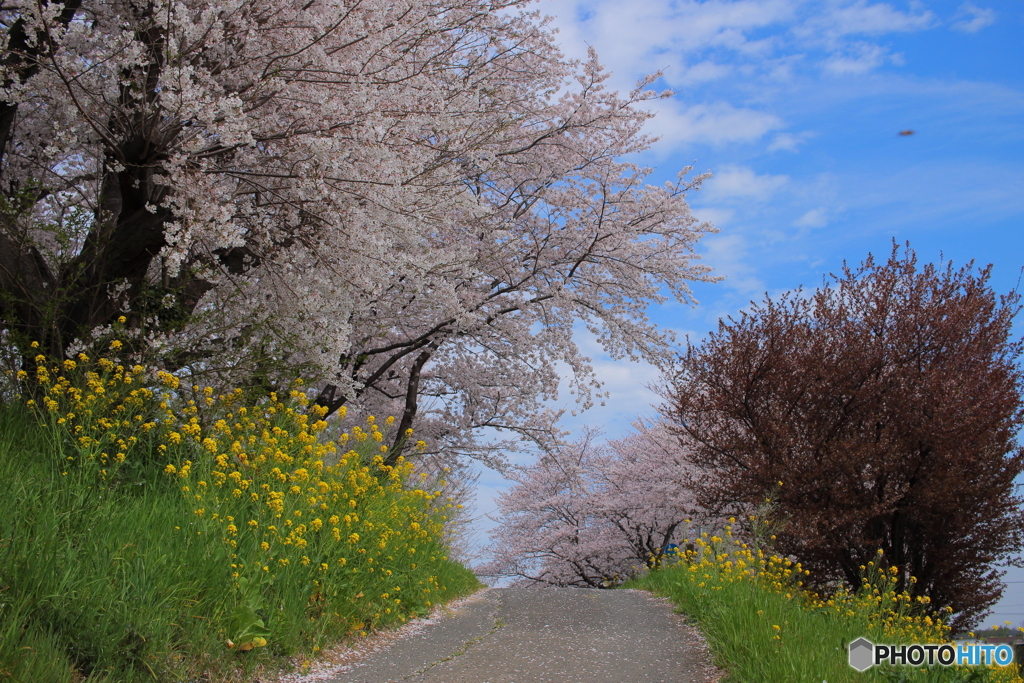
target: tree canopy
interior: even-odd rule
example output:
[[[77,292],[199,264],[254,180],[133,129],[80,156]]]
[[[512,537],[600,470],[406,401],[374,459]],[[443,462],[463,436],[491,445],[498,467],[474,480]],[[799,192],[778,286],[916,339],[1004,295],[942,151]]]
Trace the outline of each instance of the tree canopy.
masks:
[[[660,365],[670,359],[669,337],[645,318],[645,307],[668,296],[691,302],[687,281],[711,279],[693,248],[708,226],[693,219],[684,197],[703,176],[655,187],[643,183],[648,171],[621,159],[651,144],[641,133],[651,78],[626,96],[608,92],[596,56],[581,64],[562,58],[544,21],[516,0],[495,3],[476,0],[226,0],[69,0],[64,3],[14,1],[0,8],[4,54],[0,66],[0,316],[5,345],[28,357],[27,342],[36,340],[55,358],[102,340],[122,316],[134,340],[126,353],[216,383],[271,389],[298,373],[317,383],[330,410],[352,401],[401,416],[400,436],[415,423],[422,436],[452,452],[480,452],[470,435],[492,426],[540,441],[550,439],[558,415],[544,406],[558,388],[557,363],[569,365],[579,402],[588,405],[598,384],[571,337],[574,324],[586,324],[613,356],[638,356]]]
[[[516,484],[498,496],[499,526],[491,533],[490,562],[476,570],[480,575],[507,577],[559,586],[611,587],[633,576],[643,568],[659,565],[668,545],[684,543],[684,537],[721,524],[695,502],[691,487],[698,475],[679,442],[662,423],[636,422],[631,434],[603,445],[594,444],[596,433],[590,432],[577,442],[546,453],[531,467],[509,475]]]
[[[1012,561],[1022,548],[1022,499],[1015,494],[1014,478],[1024,470],[1024,454],[1015,439],[1022,422],[1021,343],[1010,336],[1020,297],[1015,292],[1000,297],[989,287],[989,268],[920,265],[909,245],[901,255],[895,244],[886,263],[869,258],[857,268],[847,267],[814,293],[796,292],[756,304],[736,318],[721,321],[717,332],[685,352],[667,386],[665,412],[676,433],[692,445],[691,460],[708,474],[696,498],[711,509],[750,508],[772,498],[784,527],[777,532],[778,550],[798,556],[821,587],[836,579],[857,587],[862,569],[882,549],[887,563],[899,569],[900,588],[930,599],[930,609],[952,608],[958,629],[983,615],[1003,592],[997,564]]]

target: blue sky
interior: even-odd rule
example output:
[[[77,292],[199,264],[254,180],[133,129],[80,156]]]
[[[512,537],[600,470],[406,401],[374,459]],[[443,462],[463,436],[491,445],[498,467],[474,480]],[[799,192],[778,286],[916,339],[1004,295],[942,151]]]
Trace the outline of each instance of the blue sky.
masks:
[[[652,183],[670,180],[686,165],[715,174],[689,200],[696,216],[714,223],[721,232],[703,238],[699,251],[724,282],[695,286],[699,307],[666,305],[651,313],[656,322],[698,340],[722,318],[769,294],[821,284],[822,276],[871,253],[886,256],[893,240],[910,242],[922,261],[937,261],[941,254],[957,263],[994,264],[994,289],[1004,293],[1015,287],[1024,265],[1024,1],[909,2],[765,0],[705,1],[643,0],[544,0],[533,7],[551,17],[566,56],[584,58],[588,45],[595,48],[617,90],[628,90],[646,73],[664,72],[656,87],[675,90],[675,97],[657,102],[647,131],[662,138],[637,161],[653,168]],[[607,406],[590,411],[568,425],[601,424],[610,437],[622,434],[656,397],[643,387],[658,378],[650,367],[612,361],[582,339],[612,396]],[[984,623],[1024,621],[1024,570],[1013,570],[1006,597]],[[479,512],[487,512],[499,479],[483,476]]]

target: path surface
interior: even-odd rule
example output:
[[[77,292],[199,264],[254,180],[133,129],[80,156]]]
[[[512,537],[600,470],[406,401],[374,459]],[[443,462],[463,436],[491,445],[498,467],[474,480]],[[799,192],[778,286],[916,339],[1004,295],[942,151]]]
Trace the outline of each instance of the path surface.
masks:
[[[320,679],[332,683],[687,683],[704,683],[718,680],[719,672],[710,665],[707,649],[699,633],[673,613],[670,604],[639,591],[536,588],[504,588],[485,590],[458,605],[450,614],[372,654],[343,673]]]

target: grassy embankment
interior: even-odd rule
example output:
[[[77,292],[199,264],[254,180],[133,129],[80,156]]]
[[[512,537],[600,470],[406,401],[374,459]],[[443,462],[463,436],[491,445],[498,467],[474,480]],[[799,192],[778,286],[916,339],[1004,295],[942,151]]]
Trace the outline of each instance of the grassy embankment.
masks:
[[[195,402],[185,401],[175,378],[164,373],[147,385],[145,370],[81,358],[58,368],[40,358],[38,406],[0,405],[0,682],[247,680],[278,668],[349,636],[403,622],[480,585],[466,568],[448,559],[441,537],[446,508],[440,484],[415,476],[409,463],[384,468],[379,457],[383,435],[373,418],[328,441],[326,424],[307,406],[301,392],[253,406],[240,405],[240,394],[218,397],[200,392]]]
[[[949,629],[937,618],[928,617],[909,595],[896,593],[894,577],[871,563],[864,567],[864,583],[856,593],[841,591],[825,601],[803,589],[801,580],[807,573],[801,566],[780,557],[733,542],[728,527],[724,538],[703,536],[683,558],[628,583],[625,587],[645,589],[670,599],[682,613],[695,620],[706,637],[718,665],[729,673],[728,683],[955,683],[971,681],[1022,683],[1015,665],[1004,667],[873,667],[861,673],[848,666],[848,644],[862,636],[875,643],[888,644],[950,642]]]

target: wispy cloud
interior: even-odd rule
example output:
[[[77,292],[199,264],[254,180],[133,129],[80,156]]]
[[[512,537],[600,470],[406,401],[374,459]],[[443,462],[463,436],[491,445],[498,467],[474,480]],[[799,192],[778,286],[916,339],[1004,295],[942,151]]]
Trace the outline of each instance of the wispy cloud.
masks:
[[[868,36],[878,36],[900,32],[920,31],[936,25],[937,17],[931,12],[927,10],[904,12],[886,3],[870,3],[865,0],[859,0],[845,5],[837,2],[827,3],[800,25],[794,27],[794,33],[808,40],[814,41],[819,40],[836,41],[849,35]]]
[[[793,58],[815,65],[858,64],[858,68],[874,68],[894,58],[877,40],[893,34],[927,30],[940,24],[935,14],[914,4],[906,11],[884,2],[828,0],[821,2],[806,0],[629,0],[625,2],[606,0],[554,0],[543,7],[556,16],[565,50],[581,57],[591,44],[616,71],[627,70],[630,78],[665,68],[667,82],[677,87],[723,79],[735,75],[738,64],[747,67],[747,75],[785,76]],[[961,6],[963,30],[976,30],[991,21],[991,10],[983,10],[968,2]]]
[[[723,101],[692,105],[688,106],[679,99],[663,101],[653,109],[658,113],[647,128],[650,133],[660,137],[662,141],[659,146],[663,152],[670,152],[681,146],[694,143],[715,145],[737,142],[752,142],[760,139],[769,133],[783,127],[783,122],[778,116],[750,108],[738,107]]]
[[[798,133],[787,133],[785,132],[776,134],[766,149],[771,152],[780,151],[797,152],[802,144],[814,136],[814,132],[809,131]]]
[[[837,75],[862,74],[871,71],[888,62],[899,64],[903,61],[901,54],[892,54],[886,47],[868,43],[861,42],[846,45],[840,50],[836,50],[824,61],[823,66],[826,71]]]
[[[792,0],[714,0],[677,2],[673,0],[625,1],[598,0],[590,3],[577,0],[555,0],[544,5],[543,10],[560,18],[559,24],[568,43],[567,48],[580,53],[581,42],[593,44],[615,64],[646,62],[651,55],[659,53],[690,54],[714,48],[757,54],[772,49],[773,39],[751,38],[750,33],[774,26],[782,26],[794,20],[799,3]]]
[[[839,75],[860,74],[876,69],[887,63],[902,64],[902,54],[892,52],[889,47],[871,40],[897,33],[922,31],[938,25],[937,17],[928,10],[904,12],[886,3],[870,3],[864,0],[846,4],[831,2],[791,29],[800,46],[810,50],[821,49],[827,54],[821,63],[826,72]]]
[[[709,236],[702,240],[702,251],[704,260],[715,268],[717,274],[724,275],[725,279],[719,286],[732,290],[745,298],[758,296],[767,289],[765,282],[757,273],[752,264],[754,260],[749,239],[740,233],[734,232],[730,234],[721,234]]]
[[[912,1],[909,6],[866,0],[549,0],[540,9],[555,16],[561,46],[570,56],[583,57],[592,45],[613,74],[609,85],[622,91],[630,89],[638,78],[660,70],[664,84],[679,91],[674,99],[654,104],[658,116],[649,123],[647,131],[662,138],[658,154],[670,153],[683,147],[762,144],[769,151],[796,151],[807,136],[786,131],[789,124],[769,104],[794,83],[818,82],[824,74],[841,82],[901,63],[904,57],[888,43],[896,35],[929,30],[942,24],[934,13]],[[969,2],[962,6],[964,31],[989,20],[989,15]]]
[[[598,426],[607,438],[619,438],[630,430],[631,423],[641,414],[652,414],[660,399],[649,387],[658,385],[661,375],[656,367],[644,361],[615,360],[602,347],[595,336],[582,325],[577,325],[573,331],[573,338],[582,354],[590,358],[595,375],[602,384],[602,391],[609,395],[597,400],[594,406],[588,410],[576,412],[577,406],[569,402],[562,402],[566,412],[560,426],[565,429],[580,433],[585,425]],[[560,371],[562,381],[560,395],[568,395],[567,389],[571,376],[569,369],[563,366]]]
[[[819,207],[806,212],[794,222],[794,225],[799,227],[818,228],[823,227],[828,224],[828,211],[821,207]]]
[[[749,167],[734,165],[727,165],[716,171],[711,179],[705,181],[702,191],[702,200],[714,202],[735,199],[764,201],[774,198],[789,182],[789,177],[785,175],[757,174]]]
[[[966,33],[976,33],[982,29],[994,23],[996,15],[994,10],[987,8],[980,8],[969,1],[959,6],[958,12],[952,25],[953,29]]]
[[[668,71],[664,77],[673,87],[689,86],[721,80],[734,74],[736,70],[735,65],[719,63],[711,60],[704,60],[690,66],[683,66],[675,71]]]

